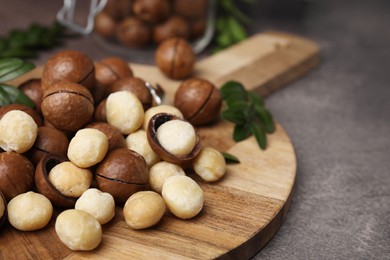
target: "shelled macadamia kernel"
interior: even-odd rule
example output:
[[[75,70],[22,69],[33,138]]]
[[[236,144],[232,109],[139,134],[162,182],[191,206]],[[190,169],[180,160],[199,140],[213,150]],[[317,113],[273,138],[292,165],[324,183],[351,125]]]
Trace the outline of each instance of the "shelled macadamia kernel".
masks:
[[[226,169],[226,163],[224,158],[222,154],[217,150],[211,147],[203,147],[193,162],[193,168],[196,173],[204,180],[208,182],[217,181],[225,175]]]
[[[46,226],[50,220],[53,212],[53,208],[51,202],[44,195],[30,191],[29,192],[21,194],[17,196],[10,200],[7,207],[8,215],[8,220],[12,226],[19,230],[26,231],[30,231],[40,229]]]
[[[136,131],[141,127],[144,120],[144,112],[142,104],[139,100],[135,95],[128,91],[119,91],[109,95],[106,102],[106,114],[107,122],[120,130],[124,134],[128,134],[132,133]]]
[[[52,168],[48,176],[51,183],[54,187],[64,195],[67,196],[76,198],[81,196],[91,185],[93,176],[91,170],[87,169],[80,168],[71,162],[67,161],[58,164]]]
[[[124,217],[126,222],[131,228],[138,229],[142,229],[150,227],[158,223],[165,213],[166,207],[165,203],[162,197],[158,193],[151,191],[141,191],[136,193],[129,197],[124,206],[123,211]]]
[[[59,238],[66,246],[72,250],[76,250],[87,251],[95,249],[100,243],[102,239],[102,229],[100,224],[93,216],[86,212],[81,210],[73,209],[69,209],[71,210],[66,210],[59,214],[56,220],[55,225],[55,230]]]
[[[160,159],[159,155],[158,155],[153,151],[148,142],[146,132],[141,129],[131,134],[126,137],[126,140],[127,148],[136,152],[143,156],[146,162],[148,167],[150,167],[157,163]]]
[[[194,127],[189,123],[185,121],[181,120],[170,120],[161,125],[157,130],[157,138],[162,147],[171,154],[179,156],[188,154],[194,149],[197,140],[197,136]]]
[[[182,119],[184,118],[183,115],[180,110],[173,106],[167,105],[158,105],[160,106],[155,106],[148,109],[145,113],[145,115],[143,125],[143,129],[147,129],[149,122],[150,119],[155,115],[161,113],[165,113],[174,115]]]
[[[11,110],[4,115],[0,120],[0,146],[3,150],[8,151],[14,151],[18,153],[23,153],[30,149],[33,145],[37,136],[38,127],[31,116],[24,112],[19,110]]]
[[[78,131],[74,137],[70,141],[68,149],[68,156],[69,160],[79,167],[83,168],[87,168],[94,165],[103,160],[108,150],[108,139],[106,135],[102,132],[96,129],[89,128],[85,128]]]
[[[90,214],[97,219],[100,224],[102,225],[110,221],[114,217],[115,213],[115,202],[113,197],[110,193],[102,192],[100,190],[93,188],[86,190],[76,202],[75,209],[81,210],[86,212]]]
[[[203,208],[204,198],[203,191],[200,187],[194,180],[187,176],[176,175],[168,178],[165,182],[162,189],[162,196],[169,210],[176,216],[183,219],[187,219],[195,217]]]
[[[183,175],[184,177],[185,173],[184,170],[178,165],[171,163],[163,161],[161,161],[152,166],[149,171],[149,184],[152,190],[160,194],[161,194],[163,185],[168,178],[175,175]]]

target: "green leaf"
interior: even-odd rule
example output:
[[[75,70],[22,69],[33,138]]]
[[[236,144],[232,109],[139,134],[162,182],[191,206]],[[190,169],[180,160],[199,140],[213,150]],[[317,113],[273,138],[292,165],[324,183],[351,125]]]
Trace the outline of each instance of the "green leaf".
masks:
[[[232,155],[232,154],[225,152],[221,152],[224,158],[226,163],[240,163],[239,159],[237,157]]]
[[[0,87],[0,102],[5,102],[0,104],[2,106],[10,104],[15,104],[13,103],[25,105],[29,107],[34,108],[35,106],[34,102],[26,95],[20,90],[15,87],[3,84],[1,84]]]
[[[236,125],[234,129],[233,136],[233,140],[237,142],[244,140],[250,136],[251,134],[250,125],[246,124],[242,124],[244,125]]]
[[[266,139],[266,135],[264,131],[258,123],[254,122],[252,122],[250,126],[250,130],[251,132],[254,136],[258,144],[261,149],[266,149],[267,144]]]
[[[265,129],[267,133],[271,133],[275,131],[275,125],[272,116],[269,112],[269,111],[264,108],[265,107],[260,106],[256,105],[258,106],[255,106],[255,110],[256,114],[260,120],[261,120],[264,125]]]
[[[248,96],[252,103],[256,104],[254,105],[264,106],[264,102],[262,97],[261,96],[256,94],[252,92],[248,92]]]
[[[18,66],[20,63],[15,61],[11,66],[3,67],[0,70],[0,82],[5,82],[13,79],[18,77],[35,68],[35,66],[34,64],[30,62],[26,62],[22,61],[22,64]],[[0,61],[1,63],[1,59]]]
[[[245,30],[243,26],[233,17],[229,17],[228,20],[228,27],[234,42],[239,42],[247,38],[247,35]]]
[[[16,57],[25,59],[28,58],[33,58],[37,57],[37,53],[34,51],[28,49],[24,49],[19,48],[15,49],[7,49],[0,53],[0,58],[5,58]]]
[[[240,99],[244,97],[246,100],[247,94],[247,93],[245,89],[241,83],[234,81],[229,81],[222,85],[222,86],[220,89],[221,94],[223,99],[229,98],[231,96],[235,97],[236,99]]]
[[[243,124],[247,121],[243,110],[230,108],[230,109],[225,110],[221,113],[221,117],[226,120],[232,122],[236,124]]]

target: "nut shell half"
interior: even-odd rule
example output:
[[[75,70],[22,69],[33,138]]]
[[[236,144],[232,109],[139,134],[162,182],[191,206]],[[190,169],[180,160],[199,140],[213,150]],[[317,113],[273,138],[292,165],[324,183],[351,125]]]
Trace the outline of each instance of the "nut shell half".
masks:
[[[63,195],[60,191],[58,191],[55,187],[50,181],[48,176],[52,168],[53,168],[58,164],[68,160],[67,158],[61,155],[55,154],[48,154],[40,161],[36,168],[35,175],[35,182],[38,192],[42,194],[48,198],[53,204],[60,207],[69,208],[74,206],[76,202],[77,198],[75,198]]]
[[[8,214],[7,213],[7,203],[5,198],[2,192],[0,190],[0,203],[2,203],[3,207],[4,207],[2,212],[0,212],[0,229],[1,227],[4,223],[6,219]],[[1,211],[1,207],[0,209]]]
[[[179,120],[186,121],[174,115],[165,113],[160,113],[153,116],[149,121],[147,129],[147,138],[152,150],[156,153],[165,161],[179,165],[184,168],[190,167],[192,161],[200,151],[201,147],[201,140],[199,134],[195,128],[197,139],[196,144],[192,151],[189,154],[180,156],[181,155],[173,155],[163,148],[159,141],[157,137],[157,129],[163,124],[168,121],[173,120]]]

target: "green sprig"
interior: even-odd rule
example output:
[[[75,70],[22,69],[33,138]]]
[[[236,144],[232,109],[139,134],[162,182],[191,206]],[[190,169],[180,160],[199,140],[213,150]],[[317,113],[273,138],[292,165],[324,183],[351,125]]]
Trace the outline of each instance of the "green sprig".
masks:
[[[65,35],[64,33],[65,31],[63,26],[57,22],[55,22],[51,25],[46,27],[38,24],[32,24],[28,29],[24,30],[15,29],[10,31],[6,36],[0,38],[0,58],[13,57],[24,58],[22,59],[30,58],[34,58],[38,56],[38,51],[52,48],[58,46]]]
[[[0,61],[0,106],[8,105],[13,103],[22,104],[34,108],[35,105],[31,99],[20,90],[13,86],[4,83],[5,82],[16,78],[30,71],[35,68],[35,65],[32,63],[24,61],[18,58],[2,58]]]
[[[221,152],[224,158],[226,163],[230,163],[235,164],[240,163],[240,160],[235,156],[229,153],[225,152]]]
[[[250,136],[253,135],[261,149],[266,149],[267,143],[266,134],[275,132],[275,126],[272,115],[265,107],[262,97],[252,92],[247,91],[241,83],[234,81],[229,81],[222,86],[220,90],[222,95],[222,97],[225,102],[227,108],[220,114],[222,118],[235,124],[233,135],[233,140],[237,142],[244,140]]]

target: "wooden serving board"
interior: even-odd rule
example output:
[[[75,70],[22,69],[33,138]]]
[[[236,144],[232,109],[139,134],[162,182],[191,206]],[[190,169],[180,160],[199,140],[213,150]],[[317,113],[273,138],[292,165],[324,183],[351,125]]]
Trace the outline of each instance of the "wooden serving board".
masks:
[[[180,220],[168,212],[157,226],[144,230],[133,230],[124,223],[121,207],[117,206],[115,219],[103,226],[103,240],[98,248],[89,252],[75,252],[68,249],[59,241],[54,230],[56,212],[48,226],[41,230],[32,232],[19,232],[8,224],[0,230],[0,259],[85,259],[89,258],[106,259],[209,259],[217,258],[226,259],[245,259],[254,255],[270,240],[285,218],[290,204],[296,173],[296,158],[292,143],[281,125],[277,123],[276,132],[268,136],[268,148],[264,151],[260,150],[253,137],[238,143],[232,142],[233,125],[222,120],[213,126],[200,129],[203,145],[209,145],[237,156],[241,160],[240,164],[228,165],[226,177],[216,183],[205,183],[195,176],[189,175],[198,181],[204,191],[205,197],[204,208],[198,216],[189,220]],[[245,84],[247,88],[266,95],[307,72],[317,64],[319,48],[315,43],[292,35],[274,32],[268,32],[256,35],[245,41],[213,56],[205,58],[197,63],[194,75],[208,79],[218,86],[228,80],[236,80]],[[154,66],[131,64],[135,75],[159,84],[165,89],[167,96],[165,102],[170,103],[179,82],[166,79]],[[40,76],[41,68],[29,73],[28,78]]]

